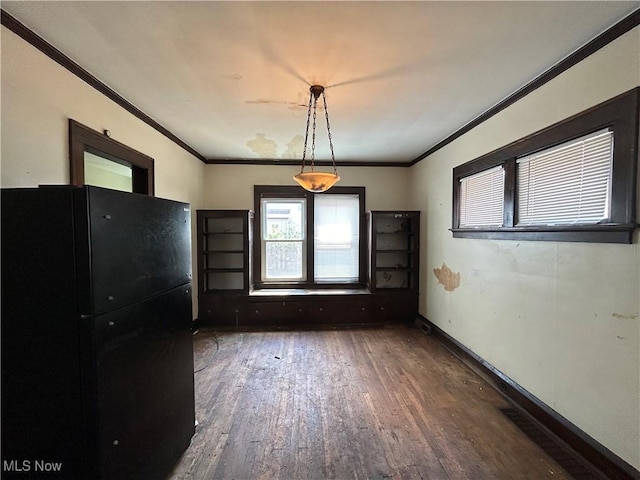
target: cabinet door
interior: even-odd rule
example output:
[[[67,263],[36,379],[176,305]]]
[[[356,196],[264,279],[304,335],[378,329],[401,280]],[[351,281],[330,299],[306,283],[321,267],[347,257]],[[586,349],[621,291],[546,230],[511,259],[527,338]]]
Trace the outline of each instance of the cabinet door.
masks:
[[[244,312],[244,301],[241,297],[233,295],[223,296],[224,295],[209,296],[205,295],[204,298],[200,298],[199,307],[199,318],[200,322],[203,326],[222,327],[237,326]]]
[[[250,303],[247,308],[247,314],[240,324],[255,326],[287,326],[304,325],[309,323],[308,310],[307,303],[303,301],[298,301],[278,300],[278,301]]]
[[[373,304],[373,315],[378,323],[411,323],[416,319],[417,313],[417,296],[411,292],[407,293],[383,293],[375,295],[375,300]]]
[[[88,320],[95,322],[97,356],[96,371],[99,465],[101,478],[118,479],[163,479],[188,445],[195,430],[192,334],[190,329],[191,317],[191,292],[189,284],[159,296]]]
[[[318,325],[327,324],[366,324],[371,322],[371,304],[369,299],[362,298],[354,296],[346,296],[344,297],[335,297],[316,299],[313,300],[311,306],[311,318],[313,323]]]

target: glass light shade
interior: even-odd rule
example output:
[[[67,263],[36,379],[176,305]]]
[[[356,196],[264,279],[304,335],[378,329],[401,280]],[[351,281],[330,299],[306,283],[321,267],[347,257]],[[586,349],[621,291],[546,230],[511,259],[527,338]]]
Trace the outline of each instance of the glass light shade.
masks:
[[[327,191],[329,189],[340,180],[340,176],[334,173],[322,172],[313,172],[305,172],[297,174],[293,178],[301,187],[308,191],[315,193],[319,193]]]

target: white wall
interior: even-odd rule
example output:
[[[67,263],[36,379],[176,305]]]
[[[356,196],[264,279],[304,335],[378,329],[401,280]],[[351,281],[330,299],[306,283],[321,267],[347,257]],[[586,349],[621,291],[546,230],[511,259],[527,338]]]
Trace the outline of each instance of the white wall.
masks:
[[[2,187],[35,187],[41,184],[69,184],[68,119],[71,118],[97,131],[110,130],[114,139],[153,158],[155,162],[155,196],[191,203],[193,212],[192,221],[195,233],[195,209],[201,206],[203,199],[203,185],[204,163],[135,117],[2,26],[1,35],[1,126],[0,183]],[[197,279],[194,268],[194,287]],[[194,294],[194,316],[196,311]]]
[[[422,226],[427,249],[422,248],[420,313],[500,370],[634,467],[640,469],[640,248],[637,230],[632,245],[453,239],[450,231],[452,203],[452,169],[457,166],[640,85],[640,27],[621,37],[553,80],[411,168],[411,208],[423,210]],[[459,287],[448,292],[437,280],[433,271],[444,263],[461,278]]]
[[[300,166],[289,166],[225,165],[209,165],[205,170],[205,193],[204,204],[211,209],[254,209],[253,185],[296,185],[292,177],[300,171]],[[406,209],[409,203],[409,193],[406,187],[411,169],[404,167],[338,167],[338,173],[342,178],[336,186],[366,186],[366,210]],[[325,171],[328,167],[315,167],[319,171]]]

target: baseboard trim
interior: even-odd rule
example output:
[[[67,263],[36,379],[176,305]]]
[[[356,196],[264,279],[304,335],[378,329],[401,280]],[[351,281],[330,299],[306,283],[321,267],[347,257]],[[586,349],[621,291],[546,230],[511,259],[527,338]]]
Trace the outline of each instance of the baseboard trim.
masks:
[[[418,327],[428,334],[432,334],[440,343],[473,370],[486,380],[508,399],[546,429],[558,438],[590,464],[612,480],[640,480],[640,472],[591,437],[499,370],[445,332],[422,315],[418,315]]]

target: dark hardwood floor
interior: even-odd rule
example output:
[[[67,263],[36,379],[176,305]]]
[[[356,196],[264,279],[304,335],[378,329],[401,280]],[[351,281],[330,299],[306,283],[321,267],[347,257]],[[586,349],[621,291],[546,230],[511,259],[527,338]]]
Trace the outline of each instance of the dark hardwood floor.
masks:
[[[439,343],[416,328],[399,327],[306,331],[280,331],[217,333],[202,331],[194,337],[196,361],[196,416],[198,425],[190,446],[169,478],[174,479],[289,479],[293,480],[314,479],[561,479],[574,478],[528,436],[502,411],[511,407],[503,397],[446,350]]]

